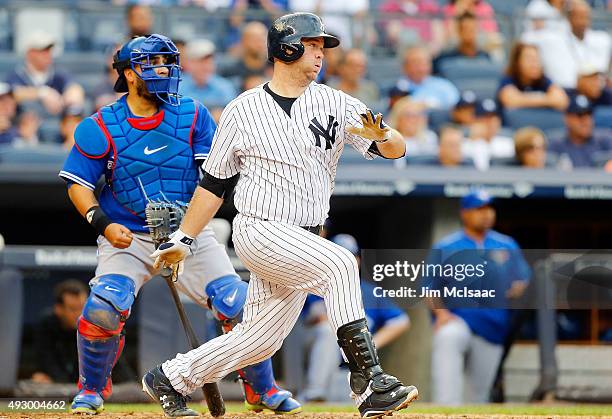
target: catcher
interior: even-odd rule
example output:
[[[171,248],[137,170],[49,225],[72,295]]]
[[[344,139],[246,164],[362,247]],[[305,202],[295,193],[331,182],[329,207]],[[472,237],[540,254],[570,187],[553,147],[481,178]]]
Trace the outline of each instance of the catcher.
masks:
[[[155,34],[132,39],[116,52],[113,64],[119,75],[114,90],[128,93],[80,123],[75,132],[75,143],[59,176],[67,182],[69,197],[79,212],[98,232],[98,264],[94,278],[90,281],[91,293],[78,321],[77,342],[79,357],[79,390],[71,405],[72,413],[97,414],[103,410],[103,403],[112,392],[111,372],[125,344],[122,330],[136,295],[145,282],[158,273],[149,255],[154,252],[154,243],[147,233],[145,210],[148,202],[162,200],[166,202],[189,202],[199,180],[199,167],[207,157],[216,126],[208,110],[200,103],[177,94],[180,78],[179,52],[173,42],[165,36]],[[237,275],[223,247],[217,241],[211,229],[205,229],[195,240],[193,254],[185,260],[186,270],[179,278],[177,288],[202,306],[210,308],[226,329],[232,328],[241,314],[248,286]],[[275,383],[270,359],[239,371],[244,387],[247,408],[254,410],[268,409],[281,414],[297,413],[302,409],[290,392],[280,389]],[[184,397],[166,400],[166,413],[172,416],[198,416],[197,412],[187,409]],[[106,180],[98,200],[94,195],[94,189],[102,174]]]

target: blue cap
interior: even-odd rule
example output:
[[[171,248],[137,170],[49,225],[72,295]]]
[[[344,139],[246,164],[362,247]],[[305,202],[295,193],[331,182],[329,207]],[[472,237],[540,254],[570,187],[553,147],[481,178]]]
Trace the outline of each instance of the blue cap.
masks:
[[[569,105],[565,113],[574,114],[588,114],[592,113],[593,109],[591,103],[587,97],[583,95],[575,95],[570,98]]]
[[[461,93],[459,100],[455,106],[455,108],[467,107],[471,106],[475,106],[477,102],[477,96],[475,92],[471,90],[466,90]]]
[[[352,235],[346,234],[340,234],[333,236],[330,240],[336,244],[350,251],[355,256],[359,255],[360,249],[356,239]]]
[[[464,196],[461,200],[461,210],[480,208],[486,206],[491,205],[493,201],[493,197],[486,191],[481,189],[477,189],[470,192]]]
[[[478,116],[484,116],[493,114],[498,115],[498,107],[496,101],[492,99],[485,99],[478,102],[475,109],[475,114]]]

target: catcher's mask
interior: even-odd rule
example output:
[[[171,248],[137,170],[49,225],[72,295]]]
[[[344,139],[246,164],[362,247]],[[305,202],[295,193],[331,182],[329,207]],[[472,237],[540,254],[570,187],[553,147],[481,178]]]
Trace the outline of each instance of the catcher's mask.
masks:
[[[178,91],[181,73],[179,52],[175,44],[167,36],[156,34],[145,36],[137,37],[124,44],[116,53],[113,58],[113,67],[117,70],[119,77],[114,86],[116,92],[128,92],[127,81],[124,75],[124,69],[131,68],[136,75],[144,81],[149,92],[153,94],[163,102],[173,106],[178,106],[180,102]],[[168,76],[159,76],[154,69],[164,67],[168,69]],[[158,63],[153,57],[162,56],[162,62]],[[134,67],[139,66],[140,71]]]

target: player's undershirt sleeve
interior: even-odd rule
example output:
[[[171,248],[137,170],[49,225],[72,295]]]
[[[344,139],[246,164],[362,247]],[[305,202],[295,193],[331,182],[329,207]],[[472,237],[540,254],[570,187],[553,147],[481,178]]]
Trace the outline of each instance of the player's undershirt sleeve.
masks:
[[[345,126],[344,136],[346,142],[356,149],[361,154],[367,159],[372,160],[375,156],[380,155],[375,143],[371,140],[349,133],[346,129],[351,126],[359,126],[363,125],[359,114],[365,114],[367,109],[366,105],[357,99],[352,97],[349,95],[345,95],[346,99]]]

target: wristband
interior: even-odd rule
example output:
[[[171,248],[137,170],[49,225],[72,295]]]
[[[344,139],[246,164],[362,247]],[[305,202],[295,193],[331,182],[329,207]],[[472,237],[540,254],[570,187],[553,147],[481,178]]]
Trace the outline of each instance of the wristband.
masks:
[[[86,213],[85,217],[86,219],[100,235],[104,236],[104,232],[107,226],[113,223],[112,222],[99,206],[92,206]]]
[[[179,229],[170,237],[175,240],[176,240],[176,242],[180,243],[188,247],[191,247],[195,240],[195,239],[185,233]]]

